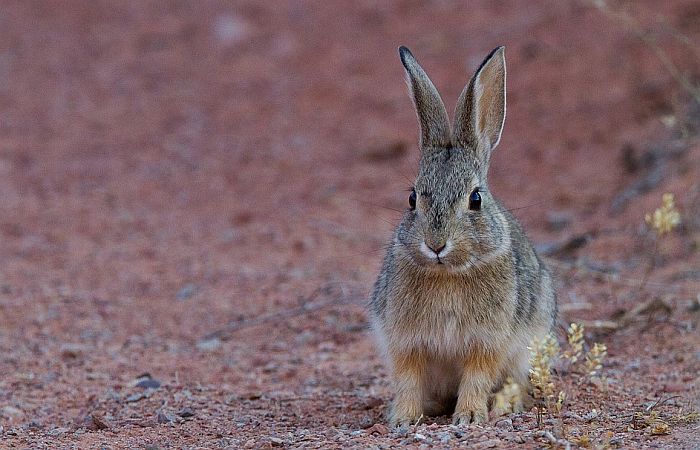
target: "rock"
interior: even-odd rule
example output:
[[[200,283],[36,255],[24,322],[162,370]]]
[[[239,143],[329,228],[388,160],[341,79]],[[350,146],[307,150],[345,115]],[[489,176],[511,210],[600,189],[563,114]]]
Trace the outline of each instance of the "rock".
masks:
[[[450,433],[446,432],[442,432],[438,434],[438,438],[439,440],[442,444],[446,444],[449,443],[452,437]]]
[[[218,337],[213,337],[215,338],[208,339],[198,342],[196,346],[198,350],[202,351],[207,352],[215,350],[221,346],[222,342]]]
[[[190,407],[186,407],[176,414],[181,417],[184,418],[194,417],[196,415],[195,414],[194,410]]]
[[[513,431],[514,427],[513,425],[513,421],[509,418],[502,418],[497,421],[495,425],[499,428],[508,431]]]
[[[195,285],[191,283],[188,283],[179,290],[176,297],[178,301],[183,301],[187,300],[193,296],[196,293],[197,289]]]
[[[275,437],[270,437],[270,441],[273,446],[284,446],[285,442],[283,439]]]
[[[63,358],[72,359],[82,356],[85,352],[86,348],[84,345],[72,343],[66,343],[61,345],[60,350],[60,354]]]
[[[157,410],[157,422],[162,424],[173,423],[175,418],[161,410]]]
[[[97,413],[91,413],[90,418],[92,425],[88,425],[88,428],[99,430],[109,429],[113,428],[112,424],[107,420],[101,414]]]
[[[361,428],[366,429],[371,427],[374,423],[373,418],[367,415],[364,415],[361,419],[359,424]]]
[[[15,407],[11,406],[7,405],[9,406],[4,406],[0,411],[0,415],[7,418],[12,418],[21,416],[23,414],[22,411]]]
[[[367,433],[370,435],[375,434],[382,436],[389,434],[389,428],[382,424],[376,423],[367,429]]]
[[[367,410],[376,408],[382,406],[384,402],[379,398],[374,397],[376,398],[369,398],[365,400],[364,408]]]
[[[129,384],[133,387],[138,387],[144,389],[155,389],[159,388],[162,384],[158,380],[153,378],[150,373],[146,372],[137,377],[137,378]]]
[[[135,386],[138,387],[146,389],[155,389],[160,388],[161,384],[158,380],[151,378],[147,378],[138,382]]]
[[[57,436],[63,434],[64,434],[70,431],[70,429],[65,427],[58,427],[53,429],[48,433],[53,436]]]
[[[478,449],[486,449],[499,447],[501,443],[501,439],[490,439],[488,440],[482,441],[474,444],[473,448]]]
[[[397,437],[407,437],[409,432],[409,427],[405,425],[403,425],[399,427],[394,429],[395,433]]]
[[[624,436],[620,435],[615,435],[617,436],[613,436],[608,443],[612,446],[618,447],[622,447],[624,444]]]
[[[213,34],[219,42],[225,45],[233,45],[248,38],[251,32],[251,27],[244,19],[238,16],[229,14],[223,14],[216,18],[213,28]]]
[[[583,417],[584,420],[588,422],[591,422],[597,419],[599,415],[598,411],[596,409],[592,409],[590,412],[586,413]]]
[[[277,371],[279,367],[279,366],[276,362],[271,361],[264,366],[262,370],[265,373],[273,373]]]
[[[145,398],[149,397],[153,394],[154,390],[155,389],[146,389],[142,392],[139,392],[128,396],[125,400],[125,401],[129,403],[136,402]]]
[[[253,401],[261,399],[263,397],[263,393],[258,391],[254,392],[252,392],[242,395],[241,398],[244,399]]]

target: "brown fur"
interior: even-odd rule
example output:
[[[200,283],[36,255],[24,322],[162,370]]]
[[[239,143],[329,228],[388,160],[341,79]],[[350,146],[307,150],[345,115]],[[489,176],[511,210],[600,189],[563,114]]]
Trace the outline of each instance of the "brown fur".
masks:
[[[414,423],[423,415],[452,412],[455,423],[477,423],[487,420],[489,395],[508,375],[526,387],[529,364],[527,347],[532,338],[544,336],[552,326],[556,312],[556,300],[549,275],[516,220],[489,194],[487,172],[491,153],[499,141],[505,115],[505,60],[502,46],[487,57],[463,92],[457,105],[455,126],[451,128],[441,99],[432,83],[408,50],[402,47],[400,53],[408,78],[421,129],[421,161],[415,185],[416,207],[406,212],[395,233],[376,284],[370,305],[373,326],[391,365],[395,394],[389,421],[394,425]],[[470,194],[479,191],[481,208],[470,208]]]

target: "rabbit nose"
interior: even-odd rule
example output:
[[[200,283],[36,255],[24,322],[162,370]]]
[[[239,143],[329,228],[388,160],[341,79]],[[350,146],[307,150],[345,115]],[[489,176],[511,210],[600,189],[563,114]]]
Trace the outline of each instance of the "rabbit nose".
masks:
[[[443,244],[438,247],[437,245],[433,244],[426,244],[436,255],[440,255],[438,254],[445,248],[446,244]]]

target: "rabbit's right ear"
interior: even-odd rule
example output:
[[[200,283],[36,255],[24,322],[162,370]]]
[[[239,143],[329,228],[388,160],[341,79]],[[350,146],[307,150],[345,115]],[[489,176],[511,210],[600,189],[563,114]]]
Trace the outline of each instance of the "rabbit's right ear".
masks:
[[[406,71],[408,83],[411,91],[421,130],[420,139],[421,149],[451,147],[451,133],[447,111],[434,85],[422,68],[417,62],[408,48],[401,46],[399,50],[400,57]]]

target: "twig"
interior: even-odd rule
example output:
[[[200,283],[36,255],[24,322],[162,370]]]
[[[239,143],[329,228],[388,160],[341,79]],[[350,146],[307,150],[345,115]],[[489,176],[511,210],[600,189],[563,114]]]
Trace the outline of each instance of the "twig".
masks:
[[[647,32],[642,27],[633,17],[621,11],[615,11],[609,8],[604,0],[591,0],[590,2],[600,11],[605,15],[624,23],[635,35],[650,47],[665,68],[674,79],[678,82],[680,86],[690,94],[696,102],[700,104],[700,88],[694,86],[692,82],[682,74],[680,70],[671,60],[663,49],[658,45],[653,37]]]
[[[311,293],[300,306],[282,311],[275,311],[250,318],[246,318],[233,322],[222,328],[204,336],[202,340],[206,340],[219,339],[225,341],[233,333],[242,329],[261,325],[267,323],[297,316],[316,311],[331,306],[350,304],[356,303],[356,297],[340,294],[329,299],[312,302],[323,295],[332,295],[332,285],[328,284],[318,288]]]
[[[560,446],[566,450],[571,450],[571,443],[564,439],[558,439],[549,431],[539,431],[537,436],[544,438],[548,441],[550,445],[555,446]]]
[[[586,329],[599,330],[605,332],[610,332],[618,330],[621,326],[618,322],[607,320],[597,320],[587,321],[579,321]]]
[[[560,270],[577,270],[586,273],[600,275],[610,275],[609,271],[589,266],[585,266],[572,262],[568,262],[546,256],[542,258],[546,261],[548,266]],[[660,282],[646,281],[646,287],[648,291],[652,289],[668,293],[673,292],[680,295],[695,295],[695,291],[683,289],[682,285]],[[641,279],[633,277],[623,277],[615,273],[616,279],[608,279],[609,282],[614,284],[633,287],[637,287]]]
[[[642,277],[642,279],[636,291],[636,296],[640,295],[643,292],[647,282],[651,273],[654,269],[656,264],[656,259],[659,247],[659,243],[660,239],[659,236],[655,236],[654,241],[654,247],[650,258],[650,262]]]
[[[646,408],[646,411],[649,412],[655,409],[656,407],[661,406],[665,403],[673,399],[682,397],[679,395],[673,395],[666,398],[661,398],[658,400],[653,404]]]

